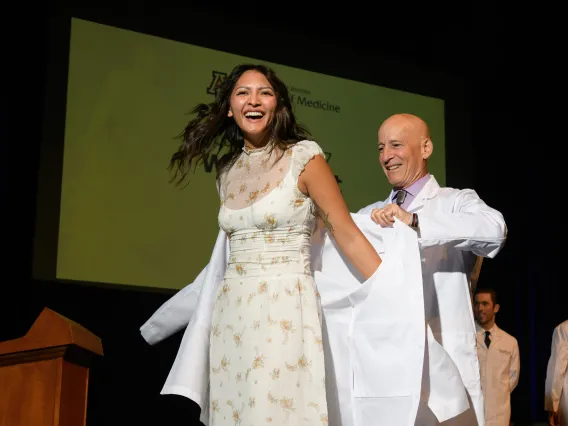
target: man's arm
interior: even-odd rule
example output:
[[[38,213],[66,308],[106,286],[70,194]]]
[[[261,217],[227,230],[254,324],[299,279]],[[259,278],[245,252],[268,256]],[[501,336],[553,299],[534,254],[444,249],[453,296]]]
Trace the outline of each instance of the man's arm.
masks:
[[[509,376],[510,386],[511,393],[516,387],[518,385],[520,373],[520,357],[519,352],[518,343],[515,338],[515,343],[511,359],[510,366]]]
[[[496,210],[488,206],[479,197],[474,190],[460,190],[455,199],[452,211],[446,212],[437,210],[433,211],[418,212],[418,227],[420,234],[420,246],[425,247],[440,245],[448,245],[466,251],[470,251],[479,256],[492,258],[499,252],[506,240],[507,228],[502,214]]]
[[[565,327],[560,326],[556,327],[553,334],[551,349],[551,353],[548,364],[545,385],[545,411],[557,413],[563,386],[564,376],[566,372],[568,364],[568,323]]]

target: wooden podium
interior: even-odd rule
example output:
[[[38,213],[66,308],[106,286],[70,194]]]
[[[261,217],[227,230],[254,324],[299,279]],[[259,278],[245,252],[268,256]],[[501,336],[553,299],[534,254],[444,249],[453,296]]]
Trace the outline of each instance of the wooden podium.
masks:
[[[89,366],[96,355],[103,355],[102,344],[99,338],[78,324],[50,310],[45,307],[26,335],[18,339],[0,342],[0,425],[15,426],[82,426],[86,425],[86,418]]]

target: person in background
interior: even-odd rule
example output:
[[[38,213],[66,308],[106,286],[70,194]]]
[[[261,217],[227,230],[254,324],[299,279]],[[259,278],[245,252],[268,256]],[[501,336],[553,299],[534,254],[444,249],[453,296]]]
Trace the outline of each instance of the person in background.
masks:
[[[560,324],[554,329],[551,348],[551,354],[548,362],[545,386],[545,409],[548,413],[548,420],[550,425],[557,426],[568,426],[568,326],[568,319]]]
[[[485,404],[485,426],[510,426],[511,410],[510,395],[518,384],[520,372],[520,360],[518,344],[516,339],[496,325],[496,315],[500,308],[497,298],[497,294],[494,290],[485,288],[477,288],[474,297],[474,312],[477,329],[477,350],[480,367],[481,383]]]

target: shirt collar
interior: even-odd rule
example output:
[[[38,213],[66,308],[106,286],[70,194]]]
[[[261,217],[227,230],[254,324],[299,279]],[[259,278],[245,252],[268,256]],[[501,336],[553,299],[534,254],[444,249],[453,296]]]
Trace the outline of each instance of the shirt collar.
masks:
[[[408,187],[409,188],[405,188],[405,191],[410,195],[414,197],[416,197],[416,196],[425,185],[427,183],[431,176],[430,174],[426,174],[426,175],[419,179]],[[396,193],[398,190],[394,188],[393,189],[393,193]]]
[[[413,200],[417,195],[423,188],[429,180],[431,176],[429,173],[424,176],[412,184],[407,188],[404,189]],[[391,191],[390,198],[393,202],[399,190],[393,187]]]
[[[476,322],[476,330],[478,334],[484,334],[486,330],[485,329],[478,324]],[[495,335],[497,330],[497,326],[495,322],[493,326],[490,330],[487,330],[488,332],[489,331],[491,336],[493,336]]]

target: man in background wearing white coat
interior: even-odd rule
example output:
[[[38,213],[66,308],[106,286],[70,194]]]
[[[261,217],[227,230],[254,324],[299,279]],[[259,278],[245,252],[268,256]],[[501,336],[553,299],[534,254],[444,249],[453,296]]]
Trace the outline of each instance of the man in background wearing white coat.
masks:
[[[554,329],[552,341],[551,353],[548,364],[545,387],[545,409],[548,413],[549,424],[556,426],[568,426],[568,327],[568,319],[560,324]]]
[[[474,314],[477,325],[477,348],[480,365],[481,383],[484,397],[485,409],[485,426],[510,426],[511,408],[510,395],[518,384],[520,371],[520,361],[518,343],[514,337],[497,326],[495,321],[495,317],[500,308],[495,291],[490,289],[477,289],[474,298]]]
[[[358,211],[370,214],[374,222],[383,227],[391,227],[396,218],[415,229],[418,234],[422,261],[423,291],[427,340],[423,373],[421,402],[415,422],[415,426],[483,426],[483,398],[480,385],[479,365],[476,350],[475,326],[471,302],[471,276],[478,256],[492,258],[500,251],[506,241],[506,226],[501,213],[486,205],[472,189],[441,188],[434,177],[428,173],[427,162],[433,151],[433,145],[427,124],[421,118],[408,114],[397,114],[384,121],[379,130],[379,161],[393,189],[386,199],[372,204]],[[448,410],[450,393],[443,393],[442,376],[457,368],[463,384],[464,401],[456,411],[455,404]],[[428,361],[433,351],[442,351],[448,355],[444,363]]]

